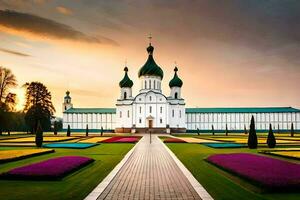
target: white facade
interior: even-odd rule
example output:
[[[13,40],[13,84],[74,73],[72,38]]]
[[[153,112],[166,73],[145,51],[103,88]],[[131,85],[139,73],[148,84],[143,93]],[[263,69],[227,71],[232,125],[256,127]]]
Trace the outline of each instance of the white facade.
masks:
[[[225,130],[227,125],[229,131],[241,131],[245,129],[249,129],[250,119],[253,114],[257,130],[268,130],[270,124],[272,124],[274,130],[290,130],[292,122],[295,130],[300,130],[300,110],[290,107],[245,108],[185,108],[185,101],[181,96],[181,88],[183,83],[177,74],[178,69],[175,66],[173,79],[169,82],[170,90],[169,96],[165,96],[161,88],[163,77],[163,71],[155,62],[153,58],[154,47],[150,44],[147,49],[148,53],[148,59],[139,72],[139,92],[134,96],[132,92],[133,83],[127,74],[128,68],[124,68],[125,73],[124,78],[119,82],[120,90],[120,94],[116,104],[116,108],[74,108],[71,101],[70,92],[67,92],[63,103],[63,129],[67,129],[68,124],[72,130],[85,131],[87,124],[90,130],[100,131],[100,129],[109,130],[124,130],[135,129],[156,128],[160,129],[169,127],[174,130],[189,130],[194,131],[198,129],[205,131],[212,130],[212,125],[215,130]]]

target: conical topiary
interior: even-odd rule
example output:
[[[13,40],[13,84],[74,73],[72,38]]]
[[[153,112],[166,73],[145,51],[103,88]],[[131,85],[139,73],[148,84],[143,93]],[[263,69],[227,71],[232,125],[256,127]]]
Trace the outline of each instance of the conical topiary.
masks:
[[[68,138],[71,134],[70,125],[68,125],[67,132],[67,133]]]
[[[35,142],[37,147],[42,147],[43,141],[43,132],[40,122],[38,122],[38,124],[35,135]]]
[[[276,145],[276,140],[274,134],[273,133],[272,126],[270,123],[268,136],[267,140],[267,144],[269,148],[274,148]]]
[[[214,126],[212,124],[212,135],[215,135]]]
[[[54,121],[54,135],[57,135],[57,121]]]
[[[86,135],[87,137],[89,133],[88,124],[86,126]]]
[[[291,127],[291,137],[294,137],[294,126],[292,122]]]
[[[244,126],[244,132],[247,136],[248,132],[245,124]]]
[[[101,125],[101,136],[103,136],[103,127]]]
[[[248,137],[248,146],[250,149],[254,149],[257,148],[257,142],[258,144],[257,137],[255,128],[255,124],[254,117],[253,115],[251,119],[250,129]]]
[[[226,126],[225,135],[228,136],[228,127],[226,123]]]
[[[200,131],[198,127],[197,129],[197,135],[199,136],[200,135]]]

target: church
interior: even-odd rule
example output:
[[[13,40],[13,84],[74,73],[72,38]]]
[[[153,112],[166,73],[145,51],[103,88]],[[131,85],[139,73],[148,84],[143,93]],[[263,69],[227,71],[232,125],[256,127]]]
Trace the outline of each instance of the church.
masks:
[[[125,132],[137,133],[150,131],[162,133],[179,132],[210,132],[212,129],[217,132],[227,129],[232,132],[241,132],[249,128],[251,116],[254,116],[257,131],[267,131],[271,123],[274,130],[289,131],[293,123],[294,130],[300,130],[300,110],[292,107],[247,107],[225,108],[186,108],[184,99],[181,95],[181,90],[183,85],[183,81],[179,76],[179,70],[177,66],[174,67],[174,76],[169,82],[170,91],[168,95],[164,94],[161,86],[164,75],[163,69],[154,61],[154,48],[150,42],[147,51],[148,57],[144,65],[140,68],[138,73],[140,90],[137,95],[132,94],[132,87],[135,85],[128,75],[128,69],[125,65],[123,78],[119,83],[120,91],[120,95],[116,102],[116,108],[74,108],[71,99],[69,90],[66,93],[63,104],[63,129],[67,129],[68,124],[73,131],[84,131],[88,125],[90,131],[94,132],[98,132],[102,129],[106,131]]]

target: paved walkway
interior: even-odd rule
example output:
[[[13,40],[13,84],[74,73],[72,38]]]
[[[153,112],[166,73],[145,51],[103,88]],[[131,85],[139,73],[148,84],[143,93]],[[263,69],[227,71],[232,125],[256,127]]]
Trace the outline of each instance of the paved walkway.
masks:
[[[150,139],[149,135],[145,135],[137,145],[132,154],[127,161],[97,199],[201,199],[193,187],[160,141],[157,136],[152,136],[152,142],[150,145]]]

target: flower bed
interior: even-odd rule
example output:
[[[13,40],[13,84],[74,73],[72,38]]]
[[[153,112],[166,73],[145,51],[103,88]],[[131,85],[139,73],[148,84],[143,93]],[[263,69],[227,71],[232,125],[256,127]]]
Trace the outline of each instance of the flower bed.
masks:
[[[39,155],[50,153],[54,152],[54,150],[50,149],[24,149],[20,150],[1,150],[0,153],[0,163],[3,163],[18,160],[22,159]]]
[[[203,145],[213,148],[237,148],[246,147],[246,145],[235,143],[202,143]]]
[[[92,147],[97,145],[99,144],[91,143],[51,143],[49,144],[44,144],[43,147],[50,148],[66,148],[79,149],[83,149]]]
[[[286,191],[295,190],[295,191],[300,189],[300,165],[298,164],[272,158],[253,154],[243,153],[235,153],[231,154],[218,154],[209,156],[206,160],[211,163],[215,165],[239,176],[260,185],[261,186],[266,189],[280,191]]]
[[[179,138],[187,142],[188,143],[218,143],[218,141],[211,140],[205,139],[196,138],[190,137],[181,137]]]
[[[288,150],[283,151],[279,151],[275,150],[277,151],[262,151],[262,153],[267,154],[279,156],[289,158],[296,159],[300,159],[300,151],[286,151]]]
[[[35,142],[35,137],[20,137],[22,138],[17,138],[11,139],[1,140],[1,143],[30,143]],[[45,136],[47,137],[43,137],[43,141],[46,142],[51,142],[66,141],[71,140],[76,138],[77,137],[72,137],[56,136]]]
[[[85,139],[84,139],[78,142],[89,143],[98,143],[104,141],[102,140],[106,140],[112,137],[93,137]]]
[[[172,137],[164,139],[164,141],[162,142],[167,143],[187,143],[187,142],[181,139],[177,138],[170,138]]]
[[[112,137],[108,139],[102,141],[102,143],[133,143],[138,142],[141,137],[139,136],[114,136],[116,137]]]
[[[227,142],[232,142],[244,144],[247,144],[248,140],[248,138],[246,137],[235,137],[227,136],[225,137],[212,137],[208,138],[216,141]],[[294,140],[287,140],[277,139],[276,142],[278,144],[299,144],[300,146],[300,141]],[[267,138],[263,137],[259,138],[258,139],[258,144],[266,144],[267,140]]]
[[[16,180],[14,179],[37,180],[57,180],[61,179],[65,176],[94,161],[93,159],[87,157],[79,156],[64,156],[50,159],[40,162],[13,169],[0,175],[0,178],[5,179],[11,179]]]

